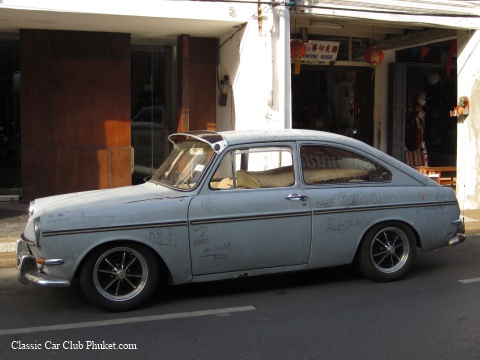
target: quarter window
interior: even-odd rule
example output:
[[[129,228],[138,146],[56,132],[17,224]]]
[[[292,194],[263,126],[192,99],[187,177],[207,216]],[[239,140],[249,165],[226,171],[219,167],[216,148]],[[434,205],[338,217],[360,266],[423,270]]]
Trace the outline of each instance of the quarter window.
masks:
[[[382,182],[391,181],[392,175],[388,170],[363,156],[345,149],[327,146],[302,146],[301,151],[302,173],[305,184],[328,184],[341,183],[364,182]]]
[[[295,183],[295,179],[293,167],[292,154],[290,148],[276,147],[270,147],[266,148],[253,148],[234,150],[225,154],[210,183],[210,187],[215,190],[230,189],[248,189],[263,188],[286,187],[291,186]]]

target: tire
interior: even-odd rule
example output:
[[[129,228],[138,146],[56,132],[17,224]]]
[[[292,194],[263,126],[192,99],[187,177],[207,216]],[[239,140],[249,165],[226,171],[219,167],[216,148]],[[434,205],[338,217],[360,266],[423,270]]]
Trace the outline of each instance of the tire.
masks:
[[[112,244],[98,248],[88,255],[80,274],[80,285],[85,296],[93,304],[110,311],[124,311],[133,309],[143,304],[151,297],[157,286],[159,278],[159,265],[151,251],[142,245],[127,243],[129,244]]]
[[[395,223],[384,223],[374,227],[367,232],[363,240],[360,248],[358,264],[360,270],[366,277],[376,281],[383,282],[393,281],[402,277],[412,266],[415,258],[416,250],[416,243],[413,231],[406,225]]]

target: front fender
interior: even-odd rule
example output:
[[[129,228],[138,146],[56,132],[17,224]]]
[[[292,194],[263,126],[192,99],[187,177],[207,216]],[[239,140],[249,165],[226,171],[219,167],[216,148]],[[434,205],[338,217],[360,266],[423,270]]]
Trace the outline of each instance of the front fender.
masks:
[[[189,282],[192,276],[188,238],[188,228],[185,222],[185,225],[154,227],[130,230],[113,231],[100,233],[76,234],[49,237],[41,239],[42,246],[35,250],[35,255],[45,258],[60,258],[64,261],[62,265],[46,266],[43,271],[51,275],[71,280],[77,275],[84,261],[94,249],[109,244],[118,244],[125,241],[141,244],[151,249],[163,262],[168,269],[172,278],[173,284]]]

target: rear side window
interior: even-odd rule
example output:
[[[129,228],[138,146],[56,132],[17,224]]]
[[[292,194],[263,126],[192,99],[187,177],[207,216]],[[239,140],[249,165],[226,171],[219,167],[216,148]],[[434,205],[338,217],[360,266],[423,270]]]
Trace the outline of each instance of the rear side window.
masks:
[[[392,175],[388,170],[374,162],[363,156],[348,150],[329,146],[302,146],[301,149],[302,174],[305,184],[327,184],[365,182],[384,182],[391,181]]]
[[[234,189],[245,189],[268,188],[294,186],[295,180],[291,148],[277,147],[269,147],[267,148],[253,148],[234,150],[226,153],[210,182],[210,188],[217,190]]]

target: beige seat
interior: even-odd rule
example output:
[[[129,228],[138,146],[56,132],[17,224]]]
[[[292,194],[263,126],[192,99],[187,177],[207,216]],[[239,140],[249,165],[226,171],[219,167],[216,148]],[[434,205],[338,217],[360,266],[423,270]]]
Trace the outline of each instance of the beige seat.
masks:
[[[236,172],[237,180],[237,187],[250,189],[257,188],[262,188],[283,187],[292,186],[295,182],[293,170],[293,166],[285,166],[283,167],[262,171],[250,171],[240,170]]]
[[[368,175],[368,172],[364,170],[354,169],[341,169],[335,168],[331,169],[325,168],[327,169],[304,169],[304,179],[307,184],[325,183],[340,182],[345,182],[353,180],[360,180],[364,177]]]
[[[221,180],[215,188],[220,189],[231,189],[233,186],[233,179],[231,178],[225,178]]]

